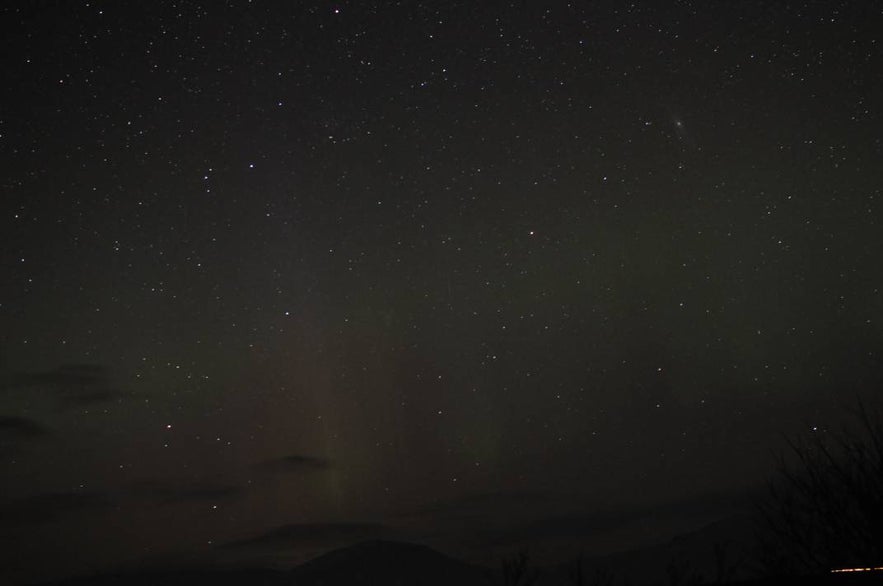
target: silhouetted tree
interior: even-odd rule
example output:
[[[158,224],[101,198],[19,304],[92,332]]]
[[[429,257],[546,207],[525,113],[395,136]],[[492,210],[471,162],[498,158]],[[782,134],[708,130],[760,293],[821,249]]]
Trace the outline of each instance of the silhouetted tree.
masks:
[[[670,586],[694,586],[703,583],[702,577],[694,571],[691,565],[688,561],[681,559],[673,559],[666,565],[666,571]]]
[[[715,541],[713,544],[714,576],[713,584],[718,585],[726,584],[732,581],[744,560],[736,559],[733,555],[729,541]]]
[[[585,581],[583,567],[583,557],[581,553],[570,569],[569,574],[570,582],[575,586],[585,586]]]
[[[582,553],[574,563],[569,572],[570,583],[576,586],[612,586],[615,581],[614,575],[607,566],[603,566],[597,567],[588,577],[584,570],[583,558]]]
[[[527,551],[523,550],[511,558],[501,560],[501,586],[530,586],[536,581],[537,577],[536,572],[529,568],[529,556]]]
[[[774,574],[825,572],[835,567],[883,565],[883,424],[860,403],[854,413],[858,424],[839,433],[815,431],[797,441],[789,442],[791,464],[785,456],[781,458],[777,477],[770,483],[768,498],[758,505],[766,534],[763,539],[762,550],[767,573]]]

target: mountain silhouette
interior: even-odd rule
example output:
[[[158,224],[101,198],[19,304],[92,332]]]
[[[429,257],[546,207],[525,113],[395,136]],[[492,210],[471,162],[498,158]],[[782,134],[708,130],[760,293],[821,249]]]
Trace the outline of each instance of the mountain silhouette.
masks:
[[[44,584],[44,586],[179,586],[422,586],[460,585],[465,586],[489,586],[489,570],[448,557],[424,545],[380,540],[371,540],[328,552],[290,570],[250,569],[192,569],[168,571],[146,571],[79,577]]]
[[[437,586],[454,584],[487,586],[487,569],[469,564],[444,555],[426,546],[416,544],[379,540],[372,540],[327,553],[293,569],[290,574],[297,586],[375,585],[404,586]]]

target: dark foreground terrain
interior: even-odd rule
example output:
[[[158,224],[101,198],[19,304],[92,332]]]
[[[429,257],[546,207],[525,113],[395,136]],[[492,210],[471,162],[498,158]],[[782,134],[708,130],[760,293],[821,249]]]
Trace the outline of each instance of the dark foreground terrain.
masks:
[[[251,569],[150,571],[81,577],[49,583],[45,586],[290,586],[353,586],[361,585],[394,586],[438,586],[447,585],[470,586],[517,585],[521,586],[592,585],[603,586],[649,584],[692,585],[724,583],[713,579],[703,579],[696,574],[647,576],[637,581],[620,576],[612,571],[599,571],[590,559],[586,561],[581,583],[573,573],[573,564],[531,569],[517,582],[505,579],[501,570],[466,563],[447,556],[423,545],[386,541],[369,541],[329,552],[290,570]],[[745,586],[802,585],[858,585],[883,583],[883,573],[853,573],[731,581],[727,583]]]

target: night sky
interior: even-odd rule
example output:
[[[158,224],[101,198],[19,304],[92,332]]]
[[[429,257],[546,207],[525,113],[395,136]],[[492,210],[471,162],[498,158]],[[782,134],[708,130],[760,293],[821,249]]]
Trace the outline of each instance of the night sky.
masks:
[[[326,549],[377,536],[422,542],[467,559],[487,561],[510,546],[529,544],[541,555],[555,544],[601,552],[649,544],[730,514],[762,486],[786,437],[837,428],[842,407],[860,396],[873,403],[883,381],[883,7],[877,2],[656,1],[402,2],[20,2],[2,7],[0,155],[0,533],[3,570],[16,579],[58,577],[134,563],[161,565],[182,559],[296,563]]]

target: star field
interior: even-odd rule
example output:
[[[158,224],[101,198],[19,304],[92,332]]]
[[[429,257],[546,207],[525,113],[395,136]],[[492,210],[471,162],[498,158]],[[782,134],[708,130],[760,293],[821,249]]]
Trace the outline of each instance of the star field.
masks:
[[[483,526],[505,531],[536,519],[661,506],[677,512],[606,534],[586,530],[569,541],[610,551],[660,539],[724,515],[764,483],[783,435],[836,428],[839,408],[857,395],[873,402],[882,379],[883,293],[881,218],[881,8],[870,2],[763,3],[622,2],[350,2],[312,3],[179,1],[140,5],[110,2],[28,3],[4,8],[0,235],[0,465],[6,487],[0,509],[24,511],[0,529],[17,540],[5,563],[17,578],[56,577],[158,556],[211,556],[215,548],[291,525],[331,527],[323,538],[300,537],[279,556],[290,562],[375,532],[424,542],[482,560],[499,544],[478,534]],[[498,495],[456,528],[449,521],[475,495]],[[52,570],[33,570],[51,557]]]

